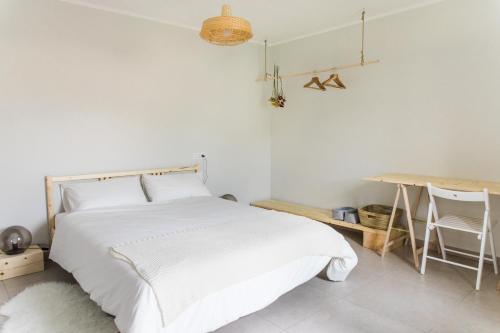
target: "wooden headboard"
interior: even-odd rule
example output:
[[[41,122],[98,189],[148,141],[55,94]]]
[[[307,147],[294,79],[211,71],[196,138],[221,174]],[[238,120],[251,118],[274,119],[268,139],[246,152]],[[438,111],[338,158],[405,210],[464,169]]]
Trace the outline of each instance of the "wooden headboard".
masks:
[[[130,176],[151,175],[162,175],[170,173],[185,172],[191,172],[198,173],[200,170],[199,164],[191,166],[166,168],[152,169],[133,171],[110,172],[106,173],[93,174],[66,176],[46,176],[45,179],[46,207],[48,228],[51,240],[55,232],[55,217],[56,213],[54,207],[54,198],[53,194],[54,188],[54,184],[82,180],[93,180],[102,181],[113,178]]]

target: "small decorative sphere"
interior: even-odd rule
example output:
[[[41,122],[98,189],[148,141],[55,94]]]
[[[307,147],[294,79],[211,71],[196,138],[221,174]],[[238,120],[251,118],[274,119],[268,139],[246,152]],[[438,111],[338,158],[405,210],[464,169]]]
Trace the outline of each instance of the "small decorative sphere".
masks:
[[[233,202],[238,202],[237,198],[234,195],[230,194],[225,194],[219,197],[226,200],[235,201]]]
[[[24,252],[31,244],[32,240],[32,236],[29,230],[21,226],[13,226],[4,230],[0,235],[0,240],[1,250],[8,255],[19,254]]]

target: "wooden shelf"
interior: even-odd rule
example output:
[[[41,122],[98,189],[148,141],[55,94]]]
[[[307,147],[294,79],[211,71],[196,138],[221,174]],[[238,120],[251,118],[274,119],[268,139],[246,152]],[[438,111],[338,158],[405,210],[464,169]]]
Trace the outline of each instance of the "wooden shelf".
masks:
[[[251,203],[251,205],[256,207],[288,213],[309,218],[313,220],[340,227],[357,231],[363,232],[363,246],[375,250],[379,250],[383,245],[385,239],[386,231],[367,227],[360,224],[354,224],[332,218],[332,211],[328,209],[319,208],[293,203],[277,200],[264,200]],[[404,240],[402,237],[406,234],[406,230],[396,230],[395,228],[391,235],[391,240],[399,240],[394,242],[394,248],[401,245]]]
[[[328,209],[317,208],[283,201],[273,200],[265,200],[252,203],[251,205],[256,207],[290,213],[296,215],[307,217],[314,220],[347,228],[363,231],[367,231],[375,233],[384,233],[386,231],[374,229],[358,224],[349,223],[341,220],[336,220],[331,217],[332,211]]]

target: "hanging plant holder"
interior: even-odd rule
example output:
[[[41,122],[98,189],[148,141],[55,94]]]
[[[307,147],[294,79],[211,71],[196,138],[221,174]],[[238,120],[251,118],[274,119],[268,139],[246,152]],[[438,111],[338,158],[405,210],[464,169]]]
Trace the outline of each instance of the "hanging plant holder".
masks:
[[[279,66],[274,65],[273,86],[273,90],[272,95],[269,99],[269,101],[273,107],[280,108],[284,108],[285,106],[286,99],[284,95],[283,89],[282,80],[279,74]]]

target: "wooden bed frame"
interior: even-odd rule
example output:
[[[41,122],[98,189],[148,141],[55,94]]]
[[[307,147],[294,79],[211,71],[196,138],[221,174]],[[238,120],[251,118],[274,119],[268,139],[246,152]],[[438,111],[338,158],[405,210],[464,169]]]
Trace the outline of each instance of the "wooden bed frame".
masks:
[[[53,196],[54,184],[82,180],[91,180],[104,181],[112,178],[132,176],[151,175],[162,175],[170,173],[185,172],[191,172],[198,173],[201,167],[197,164],[192,166],[178,167],[151,169],[132,171],[111,172],[105,173],[91,174],[67,176],[46,176],[45,179],[46,206],[47,220],[50,238],[52,240],[55,230],[55,217],[56,213],[54,209]]]

